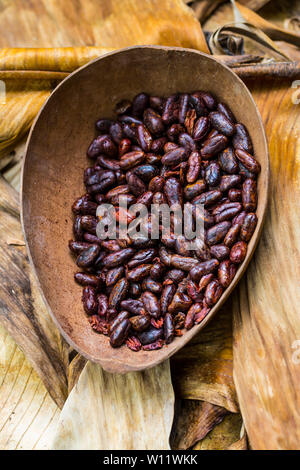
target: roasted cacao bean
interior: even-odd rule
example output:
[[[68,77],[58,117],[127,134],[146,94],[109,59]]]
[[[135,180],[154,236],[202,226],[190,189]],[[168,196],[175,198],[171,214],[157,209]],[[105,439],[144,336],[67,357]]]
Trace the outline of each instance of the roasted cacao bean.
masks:
[[[115,348],[121,346],[126,340],[128,336],[131,324],[130,323],[128,319],[125,319],[122,321],[115,327],[110,336],[110,345]]]
[[[82,303],[93,331],[109,336],[112,347],[119,347],[124,343],[133,351],[152,351],[160,348],[182,334],[184,326],[188,329],[202,322],[232,282],[240,264],[244,261],[249,243],[257,225],[257,180],[260,169],[249,133],[243,123],[238,123],[227,105],[220,103],[208,92],[200,90],[189,93],[180,93],[164,98],[139,92],[132,101],[124,100],[116,106],[117,119],[99,119],[95,125],[99,134],[88,147],[87,155],[94,160],[94,165],[85,169],[83,179],[87,193],[75,200],[72,207],[74,239],[69,241],[69,250],[77,256],[76,263],[84,270],[74,275],[75,281],[83,287]],[[98,206],[104,203],[112,204],[117,228],[115,240],[98,238],[96,229],[100,219],[96,216]],[[191,227],[194,231],[198,222],[203,222],[204,233],[191,248],[185,230],[183,235],[177,235],[177,211],[189,204],[192,210]],[[170,227],[166,229],[163,215],[159,213],[149,215],[151,204],[170,205]],[[122,232],[120,222],[127,222],[129,228],[127,236]],[[152,228],[157,227],[157,237],[150,239]],[[137,221],[144,230],[137,236]],[[143,207],[148,208],[148,215],[143,214]]]

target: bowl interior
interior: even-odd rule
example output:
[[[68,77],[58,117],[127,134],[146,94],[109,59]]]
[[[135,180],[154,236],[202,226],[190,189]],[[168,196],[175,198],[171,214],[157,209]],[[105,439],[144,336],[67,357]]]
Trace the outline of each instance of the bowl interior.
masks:
[[[268,175],[268,155],[263,127],[256,107],[247,88],[231,71],[207,55],[191,50],[161,47],[141,47],[137,46],[112,53],[94,61],[68,77],[53,93],[41,111],[32,129],[28,144],[23,173],[22,198],[22,220],[28,248],[45,300],[55,321],[68,342],[85,357],[100,363],[108,371],[123,372],[151,367],[168,357],[180,348],[206,324],[226,299],[238,281],[250,259],[260,233],[267,201]],[[247,257],[230,287],[203,322],[159,351],[134,353],[126,347],[111,349],[107,338],[94,332],[91,328],[83,311],[81,300],[82,288],[75,283],[73,277],[76,267],[74,260],[68,249],[68,240],[72,238],[72,220],[71,205],[74,199],[85,192],[83,184],[83,171],[89,164],[86,154],[87,147],[95,134],[94,122],[101,117],[113,117],[115,104],[125,98],[132,98],[141,91],[156,95],[167,95],[177,92],[191,92],[198,89],[211,91],[217,98],[230,106],[239,121],[246,125],[253,140],[256,158],[261,162],[262,171],[258,181],[259,200],[257,212],[259,220],[255,233],[249,245]]]

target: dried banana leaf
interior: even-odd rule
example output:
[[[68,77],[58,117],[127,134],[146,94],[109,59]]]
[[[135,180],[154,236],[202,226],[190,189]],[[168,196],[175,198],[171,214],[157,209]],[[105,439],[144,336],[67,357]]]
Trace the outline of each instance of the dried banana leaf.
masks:
[[[196,16],[201,23],[207,20],[208,17],[210,17],[220,5],[226,3],[226,0],[201,0],[192,2],[192,7],[194,11]],[[271,0],[241,0],[240,3],[245,4],[252,10],[257,10],[261,8]]]
[[[119,28],[114,35],[109,36],[112,18],[110,8],[113,3],[118,5],[118,10],[124,7],[127,17],[133,17],[136,24],[140,19],[131,14],[127,6],[133,7],[136,13],[142,2],[103,2],[103,0],[77,0],[75,9],[73,1],[67,0],[60,2],[40,0],[33,0],[20,8],[19,3],[11,0],[1,0],[0,5],[0,25],[2,33],[0,43],[2,47],[15,46],[46,46],[81,45],[87,44],[108,47],[119,47],[121,43],[116,44],[117,39],[125,45],[135,43],[157,43],[192,47],[207,50],[200,26],[188,9],[179,2],[161,1],[142,3],[155,10],[159,24],[150,24],[147,31],[144,27],[150,23],[148,8],[142,19],[143,28],[137,27],[133,30],[124,26],[121,39]],[[64,48],[65,60],[60,60],[60,51],[55,50],[49,62],[50,51],[28,51],[28,55],[18,50],[15,57],[6,49],[1,58],[1,73],[17,73],[21,81],[11,79],[12,86],[7,86],[8,92],[11,88],[15,94],[15,102],[11,101],[9,96],[0,121],[9,126],[8,145],[13,146],[16,140],[25,133],[37,111],[56,84],[57,75],[46,76],[45,72],[52,72],[52,64],[56,67],[54,73],[63,73],[79,66],[99,54],[99,48],[83,49],[78,57],[76,52],[73,57]],[[130,379],[133,388],[135,380],[140,384],[140,397],[128,409],[133,411],[133,417],[140,413],[145,422],[139,423],[140,435],[134,435],[129,443],[130,433],[134,431],[130,421],[126,421],[130,414],[123,417],[126,424],[124,434],[119,441],[126,441],[124,445],[132,445],[136,448],[136,440],[142,448],[158,446],[158,442],[164,448],[168,448],[168,438],[171,426],[174,400],[169,375],[164,369],[162,373],[151,371],[141,374],[139,379]],[[54,384],[62,379],[61,375],[55,371],[53,365],[43,367],[37,360],[32,361],[45,382],[55,393],[59,402],[63,402],[66,394],[65,376],[67,375],[67,348],[59,345],[58,349],[62,354],[62,360],[57,360],[56,345],[52,345],[51,355],[46,352],[46,359],[42,348],[39,360],[55,360],[56,365],[62,363],[63,375],[63,386]],[[27,325],[28,338],[23,339],[21,325],[24,314],[23,310],[20,315],[19,331],[14,330],[15,325],[10,326],[16,338],[28,356],[35,355],[40,345],[36,347],[35,342],[39,336],[33,330],[32,325]],[[45,322],[48,328],[45,335],[54,336],[58,345],[60,340],[52,325],[43,319],[44,307],[39,307],[36,320],[36,312],[31,310],[30,320],[37,330]],[[84,360],[77,356],[71,363],[68,376],[70,390],[77,381]],[[8,249],[19,250],[26,261],[21,266],[29,278],[26,258],[22,247],[13,245]],[[146,420],[143,416],[142,402],[145,394],[149,399]],[[33,112],[26,121],[23,109],[27,110],[27,101],[23,97],[23,92]],[[88,381],[91,387],[97,387],[98,376],[96,372]],[[16,186],[17,174],[5,173],[11,182]],[[8,234],[7,241],[21,239],[14,229],[13,235]],[[118,408],[114,409],[117,423],[119,410],[126,407],[118,403]],[[84,403],[86,396],[86,388],[79,391],[82,395],[80,403]],[[109,445],[119,447],[114,442],[115,434],[109,437]],[[103,417],[103,408],[98,406],[98,415]],[[108,378],[102,375],[106,381],[118,380],[112,376]],[[125,390],[118,385],[123,377],[112,389]],[[24,76],[27,72],[32,73],[30,81]],[[99,12],[104,11],[102,21],[99,21]],[[16,126],[14,122],[21,112],[21,117]],[[17,299],[19,304],[24,304],[21,295]],[[19,313],[15,305],[10,303],[10,307]],[[85,432],[87,423],[84,419],[82,426]],[[160,8],[165,8],[166,14],[160,14]],[[8,109],[11,120],[6,123]],[[87,364],[88,370],[95,368],[92,364]],[[143,423],[148,424],[147,429],[142,428]],[[20,441],[23,448],[30,448],[29,444],[25,446]],[[32,340],[34,344],[28,347],[28,342]],[[126,403],[131,398],[126,394]],[[48,338],[40,342],[48,343]],[[35,435],[35,427],[30,435]],[[104,402],[111,399],[105,396]],[[158,409],[157,415],[155,409],[156,402]],[[26,316],[25,324],[30,322]],[[148,443],[142,442],[144,436]],[[32,297],[36,295],[34,287]],[[160,416],[164,412],[164,421]],[[131,396],[136,396],[136,389]],[[40,303],[36,299],[35,306]],[[110,423],[110,413],[107,419]],[[1,129],[0,136],[4,135]],[[17,217],[16,210],[13,215]],[[156,441],[153,445],[151,439]]]
[[[246,64],[239,66],[235,65],[231,67],[238,76],[244,80],[252,78],[253,79],[261,79],[266,80],[270,79],[272,80],[277,79],[279,80],[284,79],[288,79],[297,81],[300,77],[300,61],[298,62],[277,62],[258,64]]]
[[[260,16],[267,20],[273,24],[282,28],[287,29],[291,29],[293,32],[293,28],[291,24],[287,24],[289,18],[300,18],[300,5],[298,0],[272,0],[272,3],[268,4],[259,11]]]
[[[277,26],[266,20],[256,13],[250,9],[243,5],[238,2],[233,2],[246,22],[250,23],[261,30],[274,41],[285,41],[300,47],[300,34],[295,32],[291,32]]]
[[[300,34],[300,30],[294,29],[293,25],[297,25],[297,17],[299,25],[300,11],[300,3],[296,0],[273,0],[259,11],[259,15],[272,24],[272,27],[278,27],[282,30],[289,32]],[[281,51],[285,52],[291,59],[300,62],[300,48],[290,42],[286,42],[286,40],[282,40],[280,41],[276,40],[276,44],[279,46]]]
[[[216,55],[215,58],[219,60],[226,65],[232,68],[235,67],[242,65],[252,64],[256,64],[261,62],[261,58],[262,57],[253,55],[247,54],[248,55],[244,54],[245,55],[235,55],[231,56],[227,55]]]
[[[98,20],[101,26],[97,31],[95,35],[95,42],[103,47],[111,47],[115,48],[124,47],[137,44],[156,44],[189,47],[201,50],[208,51],[205,39],[200,26],[190,8],[186,6],[182,0],[145,0],[141,2],[137,0],[104,0],[101,5],[101,12],[98,13]]]
[[[267,4],[269,3],[273,3],[273,0],[240,0],[240,2],[239,3],[243,5],[247,5],[248,8],[255,11],[259,10]]]
[[[172,449],[185,450],[193,446],[197,442],[201,440],[218,424],[222,421],[228,412],[228,411],[223,408],[206,402],[191,400],[179,400],[175,407],[175,416],[170,440]]]
[[[26,145],[27,137],[27,133],[22,140],[15,146],[12,152],[6,153],[0,161],[0,165],[6,161],[6,164],[2,166],[1,173],[2,175],[9,184],[18,192],[20,191],[21,176],[21,172],[22,164],[25,154]],[[22,241],[23,247],[25,244],[24,239]]]
[[[288,18],[284,21],[284,28],[288,30],[295,31],[296,33],[300,33],[300,18],[296,16],[292,16],[294,17]]]
[[[227,1],[221,4],[206,20],[201,22],[204,31],[212,32],[219,28],[225,24],[228,24],[234,22],[234,17],[233,10],[231,2]]]
[[[266,58],[283,59],[290,60],[288,56],[282,51],[279,48],[274,42],[270,40],[268,36],[258,29],[249,23],[237,22],[225,25],[219,28],[211,35],[209,43],[211,51],[215,54],[224,54],[224,48],[222,44],[222,39],[227,36],[230,37],[236,37],[230,34],[236,34],[240,37],[251,39],[253,49],[256,53],[261,55]]]
[[[0,296],[1,300],[0,323],[10,334],[34,366],[47,389],[58,406],[62,407],[67,396],[67,371],[68,363],[67,348],[58,331],[50,318],[39,291],[28,260],[25,247],[8,244],[7,241],[12,238],[19,240],[23,239],[19,218],[19,203],[16,191],[1,177],[0,182]]]
[[[285,24],[285,20],[291,16],[300,16],[300,11],[299,2],[296,0],[272,0],[272,2],[268,2],[259,12],[260,15],[274,26],[278,26],[282,29],[286,29]],[[234,19],[233,9],[231,3],[229,2],[223,4],[207,19],[205,23],[201,22],[205,31],[212,31],[212,32],[226,24],[232,23]],[[283,41],[275,41],[280,50],[293,60],[299,61],[300,57],[299,48],[293,45]],[[252,3],[247,1],[243,2],[240,1],[239,4],[243,4],[253,10]],[[248,52],[256,55],[257,51],[254,49]]]
[[[0,324],[0,450],[14,450],[18,449],[25,450],[44,450],[49,449],[49,444],[53,438],[60,412],[60,410],[51,398],[38,375],[33,369],[29,362],[13,340]]]
[[[203,439],[196,444],[193,449],[196,450],[225,450],[233,444],[240,439],[240,435],[242,424],[242,418],[240,414],[231,414],[231,413],[224,417],[222,422],[213,428],[213,430]]]
[[[44,71],[66,72],[70,73],[90,61],[104,54],[113,50],[113,48],[93,47],[63,47],[59,48],[6,48],[0,49],[0,71],[35,71],[39,72]]]
[[[16,2],[16,0],[0,0],[0,29],[2,33],[0,40],[0,47],[42,47],[83,46],[88,45],[109,48],[119,48],[137,44],[158,44],[184,46],[198,49],[207,48],[200,26],[191,9],[181,0],[75,0],[66,0],[62,3],[56,0],[32,0],[28,2]]]
[[[5,154],[8,150],[13,148],[17,141],[23,137],[29,129],[37,113],[49,95],[52,88],[52,83],[45,81],[26,81],[6,80],[6,102],[0,105],[0,156]]]
[[[77,383],[79,379],[81,373],[85,366],[87,362],[87,358],[86,360],[82,355],[77,354],[76,355],[70,363],[69,367],[68,380],[68,392],[69,394]]]
[[[126,450],[169,449],[169,439],[174,413],[174,397],[169,368],[169,360],[162,364],[149,370],[131,373],[124,375],[107,373],[98,365],[88,362],[80,376],[78,383],[73,389],[61,413],[55,438],[53,444],[53,450],[76,450],[80,449],[99,450]]]
[[[94,48],[82,47],[77,48],[35,49],[6,49],[0,50],[0,79],[5,85],[5,102],[0,105],[0,156],[5,154],[10,149],[14,148],[16,142],[20,140],[30,128],[35,117],[52,90],[66,74],[61,72],[71,72],[90,60],[95,58],[108,50],[101,48]]]
[[[205,401],[215,405],[220,406],[232,412],[238,412],[238,405],[233,378],[232,335],[232,307],[230,299],[207,327],[171,359],[171,364],[172,376],[176,397],[184,399],[189,399]]]
[[[230,450],[234,451],[234,450],[238,451],[247,450],[248,448],[247,438],[245,434],[244,437],[243,437],[234,443],[229,446],[226,450]]]
[[[218,8],[219,5],[223,4],[226,0],[199,0],[201,1],[196,1],[192,3],[192,7],[194,11],[196,16],[201,23],[206,21],[214,11]]]
[[[182,0],[119,0],[102,0],[101,2],[79,1],[81,8],[80,15],[74,9],[74,2],[65,1],[63,9],[53,2],[31,1],[29,10],[24,4],[21,15],[13,1],[3,2],[3,7],[0,11],[0,27],[2,31],[9,23],[12,34],[17,25],[23,32],[22,46],[29,45],[25,38],[25,33],[32,24],[32,16],[38,18],[37,22],[44,21],[45,35],[49,34],[54,25],[74,36],[83,17],[85,26],[92,36],[92,44],[102,47],[94,47],[31,49],[3,49],[0,53],[0,78],[6,87],[6,103],[0,105],[0,157],[18,141],[29,129],[38,111],[53,88],[64,76],[61,72],[69,72],[112,49],[138,44],[156,44],[189,47],[209,53],[207,45],[200,25],[190,8],[185,5]],[[55,40],[50,35],[48,45],[41,40],[38,46],[55,46]],[[74,24],[70,25],[70,18],[66,16],[66,11],[70,17],[74,15]],[[29,29],[32,38],[34,29]],[[37,33],[44,38],[39,30]],[[12,45],[21,45],[18,42]],[[70,10],[66,9],[68,3]]]
[[[300,393],[299,386],[300,378],[299,355],[300,323],[299,313],[300,297],[299,283],[300,273],[300,225],[298,216],[300,207],[300,182],[299,159],[300,153],[299,130],[300,117],[299,96],[299,88],[291,88],[290,80],[278,85],[256,81],[250,88],[264,120],[270,151],[271,177],[271,186],[269,208],[262,237],[253,259],[235,297],[234,308],[234,377],[241,409],[250,444],[253,449],[300,449]]]

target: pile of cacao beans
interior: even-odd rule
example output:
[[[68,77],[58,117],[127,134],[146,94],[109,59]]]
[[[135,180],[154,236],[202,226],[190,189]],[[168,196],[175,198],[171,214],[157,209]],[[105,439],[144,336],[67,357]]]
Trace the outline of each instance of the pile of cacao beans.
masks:
[[[84,171],[85,194],[77,199],[72,206],[74,217],[74,240],[69,241],[69,248],[76,257],[76,263],[80,271],[75,274],[75,281],[83,286],[82,303],[90,325],[96,332],[109,336],[111,347],[119,347],[124,344],[133,351],[158,349],[203,320],[234,279],[237,269],[246,257],[248,244],[256,228],[257,182],[260,165],[253,155],[254,151],[251,139],[245,126],[238,122],[228,106],[220,102],[209,92],[197,91],[193,93],[177,93],[166,98],[140,93],[132,101],[124,100],[116,106],[116,120],[100,119],[96,124],[97,136],[89,146],[87,156],[93,164]],[[116,219],[120,216],[118,209],[120,196],[126,199],[128,206],[139,202],[149,207],[153,204],[184,205],[188,202],[194,207],[204,204],[203,219],[205,230],[205,249],[188,251],[183,239],[174,235],[156,240],[149,238],[133,239],[129,237],[103,240],[97,237],[97,207],[103,203],[109,203],[116,207]],[[129,211],[125,216],[131,221],[132,217]]]

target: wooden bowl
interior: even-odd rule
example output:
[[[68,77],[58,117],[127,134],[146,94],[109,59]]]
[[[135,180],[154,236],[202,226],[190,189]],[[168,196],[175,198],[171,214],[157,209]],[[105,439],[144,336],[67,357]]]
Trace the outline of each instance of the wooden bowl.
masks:
[[[23,169],[22,190],[22,222],[28,250],[45,300],[53,319],[70,345],[91,361],[98,362],[106,371],[122,373],[153,367],[172,355],[181,348],[207,324],[231,293],[243,274],[252,256],[261,232],[267,203],[269,176],[268,150],[263,125],[255,103],[244,83],[229,69],[208,55],[189,49],[148,46],[136,46],[110,53],[90,63],[73,73],[56,88],[41,110],[30,132]],[[257,210],[258,225],[249,245],[246,259],[240,267],[234,280],[203,322],[174,340],[171,344],[156,351],[134,353],[125,346],[118,349],[111,348],[107,337],[95,333],[90,326],[84,313],[81,301],[82,288],[73,281],[76,266],[68,248],[68,240],[72,238],[72,220],[71,205],[74,199],[85,192],[83,184],[83,171],[89,164],[86,154],[87,147],[95,134],[94,122],[101,117],[113,117],[115,104],[124,98],[131,99],[138,93],[143,91],[156,95],[169,95],[176,92],[191,92],[200,89],[211,91],[221,101],[229,105],[239,121],[247,126],[253,141],[256,157],[261,164],[262,170],[258,180],[259,201]]]

